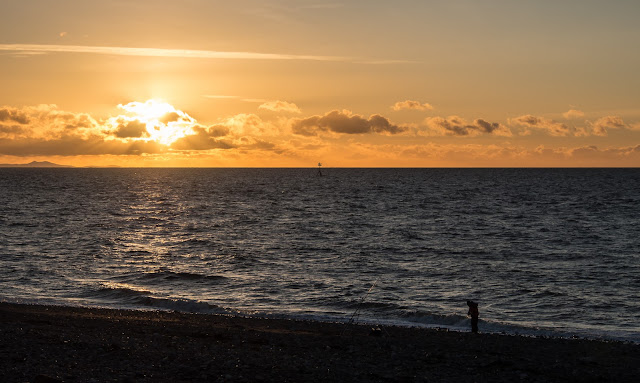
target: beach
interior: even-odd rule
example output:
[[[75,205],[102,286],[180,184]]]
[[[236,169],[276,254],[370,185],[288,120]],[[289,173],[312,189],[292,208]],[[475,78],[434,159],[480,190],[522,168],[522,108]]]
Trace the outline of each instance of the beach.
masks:
[[[574,382],[635,381],[640,374],[640,345],[608,341],[532,337],[492,334],[475,334],[442,330],[399,327],[382,327],[372,332],[372,325],[255,318],[156,311],[139,311],[0,303],[0,366],[0,381],[5,382],[164,382],[195,381],[228,382],[362,382],[381,381],[404,382],[457,382],[570,381]]]

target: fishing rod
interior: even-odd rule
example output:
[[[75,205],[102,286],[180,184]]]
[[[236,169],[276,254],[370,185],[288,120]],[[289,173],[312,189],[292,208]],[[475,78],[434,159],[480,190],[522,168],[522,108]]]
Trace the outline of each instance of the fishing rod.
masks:
[[[354,317],[359,316],[359,312],[363,303],[379,281],[380,277],[378,277],[374,282],[372,285],[365,294],[361,297],[360,301],[357,306],[349,321],[348,320],[348,324],[353,324],[354,322]]]

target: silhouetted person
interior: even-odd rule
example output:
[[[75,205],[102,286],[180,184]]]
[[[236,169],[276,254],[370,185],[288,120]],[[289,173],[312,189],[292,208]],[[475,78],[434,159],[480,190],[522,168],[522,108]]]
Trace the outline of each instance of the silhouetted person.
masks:
[[[471,318],[471,324],[473,334],[478,332],[478,319],[479,315],[478,304],[472,301],[467,301],[467,305],[469,306],[468,314]]]

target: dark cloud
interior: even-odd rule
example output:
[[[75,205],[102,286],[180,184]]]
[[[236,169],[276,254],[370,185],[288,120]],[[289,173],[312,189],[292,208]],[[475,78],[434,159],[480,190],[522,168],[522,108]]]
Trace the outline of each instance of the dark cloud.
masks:
[[[148,137],[149,135],[146,128],[146,123],[143,122],[136,119],[137,120],[126,121],[128,120],[119,121],[119,122],[114,133],[115,136],[121,138],[133,138]]]
[[[16,122],[20,124],[29,124],[30,120],[27,114],[24,112],[15,108],[7,107],[2,107],[0,110],[0,121],[12,121]]]
[[[389,120],[383,116],[377,115],[372,115],[369,119],[370,126],[372,131],[378,133],[384,133],[395,134],[402,133],[405,129],[400,127],[396,125],[391,124]]]
[[[481,131],[485,133],[492,133],[496,130],[500,128],[500,124],[498,123],[491,123],[486,121],[482,119],[476,119],[474,122],[476,127]]]
[[[292,131],[296,134],[308,136],[316,135],[320,132],[330,132],[346,134],[357,134],[378,133],[395,134],[403,132],[406,129],[390,123],[390,121],[384,117],[379,115],[373,115],[368,119],[361,116],[352,114],[347,111],[340,111],[334,110],[322,116],[314,116],[303,119],[294,119],[292,125]]]
[[[214,124],[216,125],[209,126],[207,129],[207,134],[212,137],[222,137],[228,135],[230,131],[229,127],[226,126],[221,124]]]
[[[490,134],[496,134],[506,136],[510,136],[511,132],[508,128],[498,123],[494,123],[488,122],[482,119],[477,119],[470,123],[458,116],[451,116],[447,118],[437,117],[427,119],[426,122],[429,127],[441,130],[447,135],[466,136],[476,135],[481,133]]]
[[[18,134],[23,132],[24,128],[20,126],[16,125],[1,125],[0,123],[0,134]]]
[[[544,120],[542,118],[531,115],[525,115],[518,117],[514,120],[522,124],[532,126],[538,126],[542,125]]]
[[[234,146],[225,141],[216,138],[220,132],[219,128],[215,126],[209,128],[199,127],[194,127],[193,129],[197,134],[186,136],[175,141],[171,146],[172,149],[179,150],[200,150],[223,149],[229,149],[234,147]]]

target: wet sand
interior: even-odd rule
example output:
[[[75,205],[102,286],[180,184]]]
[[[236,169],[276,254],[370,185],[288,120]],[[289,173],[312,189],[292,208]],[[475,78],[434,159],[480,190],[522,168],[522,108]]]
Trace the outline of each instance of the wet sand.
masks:
[[[169,382],[192,381],[229,382],[510,382],[518,381],[536,382],[564,381],[577,382],[636,382],[640,374],[640,345],[577,339],[557,339],[453,332],[412,328],[384,327],[380,333],[370,334],[371,326],[286,320],[243,318],[212,315],[59,307],[0,303],[0,382],[62,381],[67,382]]]

